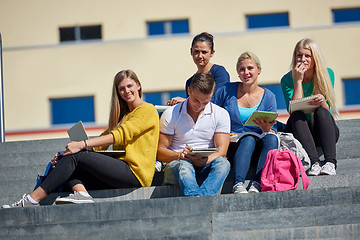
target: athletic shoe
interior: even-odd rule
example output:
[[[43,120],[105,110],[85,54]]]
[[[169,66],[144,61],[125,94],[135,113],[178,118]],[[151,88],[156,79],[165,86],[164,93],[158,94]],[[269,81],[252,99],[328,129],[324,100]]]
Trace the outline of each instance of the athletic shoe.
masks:
[[[36,207],[40,205],[38,203],[36,204],[31,203],[27,196],[27,194],[24,194],[21,200],[18,201],[10,205],[3,205],[2,208],[10,208],[27,207]]]
[[[259,193],[261,190],[261,186],[259,182],[255,181],[253,181],[251,185],[251,187],[250,187],[248,192],[251,193]]]
[[[319,172],[323,169],[319,166],[321,165],[317,162],[313,164],[310,171],[308,173],[309,176],[317,176],[321,173]]]
[[[233,193],[236,194],[248,193],[248,190],[247,192],[245,185],[244,187],[244,183],[240,182],[236,184],[233,187]]]
[[[320,174],[325,175],[336,175],[335,165],[333,163],[329,162],[327,162],[321,169]]]
[[[55,203],[56,204],[73,204],[90,203],[94,203],[94,202],[93,198],[89,195],[90,196],[84,196],[79,192],[75,191],[74,194],[70,194],[69,196],[65,197],[60,197],[56,198]]]
[[[161,162],[156,160],[155,165],[155,172],[163,172],[165,167],[165,163]]]

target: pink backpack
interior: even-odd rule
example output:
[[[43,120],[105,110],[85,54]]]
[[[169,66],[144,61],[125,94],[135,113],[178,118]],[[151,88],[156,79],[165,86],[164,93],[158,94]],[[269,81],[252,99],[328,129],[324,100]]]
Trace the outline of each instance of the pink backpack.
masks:
[[[309,185],[309,181],[301,161],[293,152],[287,149],[273,149],[268,152],[267,156],[262,172],[260,182],[261,180],[261,192],[263,192],[293,190],[297,188],[300,176],[300,171],[302,177],[303,185],[303,189],[307,189]]]

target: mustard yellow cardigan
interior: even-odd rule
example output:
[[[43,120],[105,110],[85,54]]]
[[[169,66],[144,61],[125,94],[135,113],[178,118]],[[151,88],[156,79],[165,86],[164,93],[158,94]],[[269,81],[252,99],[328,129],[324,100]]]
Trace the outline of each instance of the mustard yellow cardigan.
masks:
[[[153,105],[148,103],[144,103],[125,116],[119,128],[111,132],[114,138],[113,149],[125,149],[125,155],[117,159],[122,160],[129,164],[130,168],[143,187],[146,187],[151,185],[155,170],[155,165],[159,135],[159,116],[157,111]],[[95,150],[103,150],[109,147],[100,147]],[[102,135],[110,133],[107,129]]]

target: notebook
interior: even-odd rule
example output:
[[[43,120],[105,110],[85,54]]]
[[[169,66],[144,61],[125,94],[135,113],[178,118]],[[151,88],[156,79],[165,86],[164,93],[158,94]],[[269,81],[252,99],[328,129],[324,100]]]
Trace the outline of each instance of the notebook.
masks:
[[[311,95],[311,96],[299,99],[293,100],[292,100],[288,103],[290,104],[289,109],[290,114],[295,111],[300,110],[304,112],[305,113],[309,113],[315,111],[316,107],[317,108],[319,107],[315,105],[309,105],[308,103],[313,100],[318,96],[316,95]]]
[[[71,141],[81,141],[89,139],[89,138],[86,132],[83,124],[82,121],[79,121],[79,122],[72,126],[67,132],[69,137]],[[118,157],[119,155],[123,155],[125,152],[125,150],[101,150],[97,151],[94,151],[105,155],[106,155],[114,157]]]

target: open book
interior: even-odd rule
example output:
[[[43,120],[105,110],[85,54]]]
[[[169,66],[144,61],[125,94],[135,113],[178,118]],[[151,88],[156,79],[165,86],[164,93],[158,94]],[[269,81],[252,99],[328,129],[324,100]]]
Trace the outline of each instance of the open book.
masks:
[[[273,134],[277,135],[275,133],[271,132],[264,132],[260,134],[255,132],[244,132],[239,134],[233,133],[231,133],[230,138],[230,142],[238,142],[242,137],[250,135],[256,137],[260,139],[267,135],[268,134]]]
[[[220,149],[218,148],[208,148],[204,149],[193,149],[187,153],[190,155],[196,155],[194,154],[199,153],[201,157],[206,157],[213,153],[218,152],[219,152]]]
[[[319,106],[307,104],[311,101],[313,100],[318,96],[316,95],[310,95],[312,96],[302,98],[300,99],[291,100],[289,103],[289,112],[290,114],[293,112],[300,110],[304,112],[305,113],[309,113],[315,111],[315,110]]]
[[[279,114],[275,112],[261,111],[254,111],[250,117],[247,120],[244,125],[245,126],[259,126],[253,122],[255,119],[256,118],[258,119],[260,116],[265,122],[266,120],[266,116],[268,116],[269,123],[270,122],[274,122],[278,115]]]

